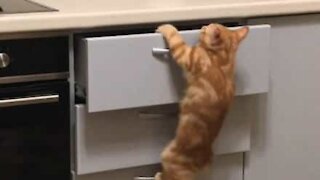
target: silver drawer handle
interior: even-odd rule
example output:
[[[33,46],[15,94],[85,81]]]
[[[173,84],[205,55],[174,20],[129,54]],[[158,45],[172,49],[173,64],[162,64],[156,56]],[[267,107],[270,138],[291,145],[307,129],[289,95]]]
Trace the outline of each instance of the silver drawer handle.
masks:
[[[178,113],[177,112],[169,113],[158,113],[144,112],[140,112],[138,116],[140,117],[138,118],[145,119],[152,119],[167,118],[174,118],[178,117]]]
[[[163,48],[153,48],[152,51],[153,54],[156,55],[169,55],[169,51],[170,53],[169,49]]]
[[[135,177],[134,180],[155,180],[155,178],[153,177]]]
[[[0,108],[3,107],[10,107],[26,105],[38,104],[51,103],[59,102],[59,95],[45,95],[43,96],[28,97],[20,98],[16,98],[0,100]]]
[[[4,53],[0,53],[0,69],[8,67],[10,64],[10,58],[8,54]]]

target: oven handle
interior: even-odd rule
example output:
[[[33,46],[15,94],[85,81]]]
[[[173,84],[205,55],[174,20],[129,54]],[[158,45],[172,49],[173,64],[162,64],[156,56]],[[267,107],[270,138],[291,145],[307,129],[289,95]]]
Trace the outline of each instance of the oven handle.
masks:
[[[3,107],[11,107],[27,105],[39,104],[54,103],[59,102],[59,95],[55,94],[51,95],[49,95],[35,96],[30,97],[16,98],[6,99],[0,100],[0,108]]]

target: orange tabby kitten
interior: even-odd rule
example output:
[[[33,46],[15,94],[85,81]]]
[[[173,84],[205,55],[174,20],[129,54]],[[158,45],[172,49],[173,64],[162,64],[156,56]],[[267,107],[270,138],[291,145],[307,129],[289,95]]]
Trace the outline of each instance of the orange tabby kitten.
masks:
[[[192,180],[197,172],[203,169],[211,163],[212,155],[212,145],[217,136],[222,125],[223,120],[232,102],[235,93],[234,74],[235,59],[237,50],[240,43],[246,36],[248,32],[248,28],[246,27],[235,30],[230,30],[223,26],[218,24],[211,24],[202,28],[200,32],[199,43],[192,47],[188,46],[180,35],[175,27],[167,24],[161,26],[157,29],[164,37],[167,42],[173,58],[185,71],[187,82],[187,87],[185,95],[180,104],[180,109],[179,122],[175,137],[164,150],[161,155],[162,161],[163,173],[156,173],[156,180]]]

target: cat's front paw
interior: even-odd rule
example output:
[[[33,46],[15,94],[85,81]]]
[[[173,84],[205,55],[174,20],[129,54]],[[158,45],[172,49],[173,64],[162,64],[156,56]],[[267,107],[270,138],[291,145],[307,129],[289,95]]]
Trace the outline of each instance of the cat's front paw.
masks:
[[[173,25],[169,24],[166,24],[159,26],[156,31],[156,32],[160,33],[164,36],[171,36],[169,35],[175,32],[177,32],[177,30]]]

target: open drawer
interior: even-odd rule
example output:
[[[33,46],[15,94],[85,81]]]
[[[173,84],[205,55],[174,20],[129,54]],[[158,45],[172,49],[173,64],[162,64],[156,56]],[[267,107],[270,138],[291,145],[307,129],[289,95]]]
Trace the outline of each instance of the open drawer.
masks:
[[[184,81],[180,70],[173,61],[166,59],[160,59],[155,57],[152,52],[152,48],[165,48],[163,39],[160,34],[151,33],[149,34],[140,34],[113,36],[82,38],[79,39],[78,44],[76,64],[76,80],[79,85],[83,87],[86,91],[87,104],[88,112],[95,112],[120,109],[166,104],[178,102],[182,93]],[[246,95],[250,94],[263,93],[268,91],[268,65],[269,43],[269,37],[270,25],[258,25],[256,26],[250,26],[250,33],[239,49],[236,68],[236,83],[237,87],[236,92],[237,95]],[[199,29],[190,31],[181,31],[181,33],[189,44],[195,44],[198,40]]]
[[[177,105],[173,104],[171,105],[164,105],[145,108],[140,108],[94,113],[88,113],[86,109],[85,105],[76,105],[76,149],[77,175],[85,174],[110,170],[153,164],[160,162],[160,153],[168,142],[174,137],[177,121],[176,111]],[[250,149],[250,122],[258,117],[254,109],[257,105],[254,96],[249,96],[245,97],[237,97],[234,105],[223,126],[215,145],[215,154],[218,155],[249,151]]]

